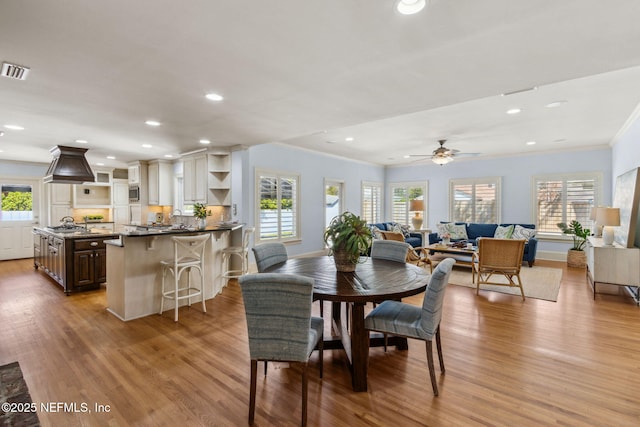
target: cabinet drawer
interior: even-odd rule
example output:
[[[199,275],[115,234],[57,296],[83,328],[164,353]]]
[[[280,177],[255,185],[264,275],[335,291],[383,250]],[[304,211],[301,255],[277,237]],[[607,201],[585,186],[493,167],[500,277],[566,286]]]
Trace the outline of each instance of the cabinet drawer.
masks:
[[[100,249],[104,249],[105,245],[104,240],[96,239],[85,239],[83,240],[75,240],[75,250],[83,250]]]

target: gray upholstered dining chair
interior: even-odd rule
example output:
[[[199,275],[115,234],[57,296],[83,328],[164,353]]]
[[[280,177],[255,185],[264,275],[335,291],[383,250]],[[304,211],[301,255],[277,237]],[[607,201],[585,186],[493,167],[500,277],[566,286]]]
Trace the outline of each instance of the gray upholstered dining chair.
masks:
[[[376,259],[385,259],[387,260],[405,263],[410,246],[408,243],[391,240],[374,240],[371,249],[371,258]]]
[[[252,248],[256,262],[258,272],[263,272],[268,268],[276,264],[287,261],[288,257],[285,245],[279,242],[273,242],[271,243],[265,243],[257,245]]]
[[[428,365],[434,395],[438,397],[438,391],[433,360],[432,340],[435,336],[441,372],[445,372],[440,336],[440,322],[442,315],[442,308],[445,291],[453,265],[455,264],[455,259],[447,258],[439,263],[431,276],[425,292],[422,307],[415,306],[397,301],[384,301],[365,317],[365,328],[372,331],[422,340],[426,341],[426,349]]]
[[[276,361],[300,363],[302,367],[302,426],[306,425],[307,411],[307,367],[309,358],[313,350],[317,347],[319,351],[319,370],[321,379],[323,372],[323,335],[324,323],[322,318],[311,316],[312,295],[314,281],[310,278],[290,274],[263,273],[246,275],[239,278],[246,314],[251,365],[249,424],[253,423],[255,410],[257,361]]]

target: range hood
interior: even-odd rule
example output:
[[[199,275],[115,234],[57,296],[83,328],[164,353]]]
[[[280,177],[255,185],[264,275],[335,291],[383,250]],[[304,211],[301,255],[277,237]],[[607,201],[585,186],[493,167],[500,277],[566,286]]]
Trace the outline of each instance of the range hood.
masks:
[[[91,168],[84,155],[88,149],[63,146],[55,146],[50,151],[53,156],[52,161],[43,180],[44,183],[54,183],[77,184],[87,182],[95,182],[95,177]]]

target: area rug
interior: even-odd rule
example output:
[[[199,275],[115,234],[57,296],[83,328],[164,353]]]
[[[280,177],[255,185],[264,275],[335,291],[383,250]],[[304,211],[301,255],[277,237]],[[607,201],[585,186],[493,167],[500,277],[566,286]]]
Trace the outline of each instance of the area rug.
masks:
[[[522,281],[525,297],[546,300],[556,302],[558,296],[562,275],[562,269],[556,268],[535,266],[531,268],[527,267],[522,267],[520,275]],[[467,268],[454,268],[449,279],[449,283],[461,286],[476,288],[476,284],[472,284],[472,278],[471,269]],[[483,284],[480,287],[481,295],[483,291],[492,291],[520,296],[520,292],[519,288],[513,288]],[[505,276],[496,276],[491,277],[497,281],[507,283]]]
[[[21,427],[31,427],[40,426],[37,414],[32,407],[28,406],[32,401],[18,362],[14,362],[6,365],[0,366],[0,403],[2,407],[0,410],[0,425],[4,426]]]

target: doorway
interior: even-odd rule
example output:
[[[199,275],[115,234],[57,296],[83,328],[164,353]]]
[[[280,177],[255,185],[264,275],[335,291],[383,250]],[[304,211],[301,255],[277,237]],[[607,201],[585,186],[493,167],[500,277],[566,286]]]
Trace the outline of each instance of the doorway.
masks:
[[[6,260],[33,257],[33,227],[39,225],[39,205],[41,184],[39,180],[0,178],[0,260]]]

